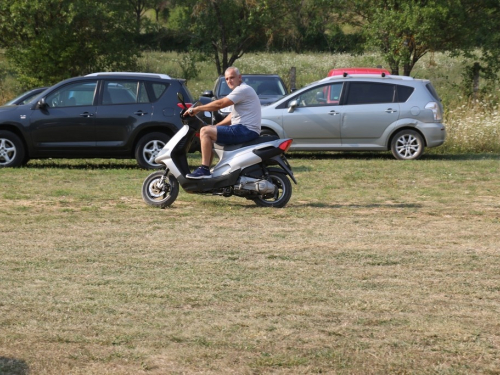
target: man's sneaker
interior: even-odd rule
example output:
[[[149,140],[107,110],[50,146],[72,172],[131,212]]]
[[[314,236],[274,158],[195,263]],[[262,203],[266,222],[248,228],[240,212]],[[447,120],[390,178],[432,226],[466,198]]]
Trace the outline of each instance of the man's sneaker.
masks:
[[[202,166],[200,167],[199,167],[192,173],[186,175],[186,178],[193,179],[197,179],[210,178],[211,176],[210,169],[206,167]]]

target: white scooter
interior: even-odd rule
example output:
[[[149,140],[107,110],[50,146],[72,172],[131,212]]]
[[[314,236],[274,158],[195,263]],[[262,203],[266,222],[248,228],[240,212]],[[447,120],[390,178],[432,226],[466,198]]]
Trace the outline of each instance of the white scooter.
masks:
[[[179,101],[184,106],[181,116],[184,126],[176,133],[155,158],[155,163],[164,163],[167,169],[154,172],[145,179],[142,189],[142,197],[147,204],[157,207],[164,208],[170,206],[177,198],[179,191],[179,183],[187,193],[220,195],[227,197],[234,195],[254,201],[258,206],[267,207],[284,207],[290,199],[292,194],[292,185],[287,175],[296,183],[292,170],[284,154],[289,148],[293,139],[279,139],[274,136],[262,136],[253,141],[235,145],[214,145],[214,149],[220,160],[212,169],[212,177],[198,180],[185,178],[186,174],[191,173],[188,165],[187,156],[188,151],[195,136],[206,123],[196,115],[183,117],[184,113],[188,108],[181,93],[177,93]]]

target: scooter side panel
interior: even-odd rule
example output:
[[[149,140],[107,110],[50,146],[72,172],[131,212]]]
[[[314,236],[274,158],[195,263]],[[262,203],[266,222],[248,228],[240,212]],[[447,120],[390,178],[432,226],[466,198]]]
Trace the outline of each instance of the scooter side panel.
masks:
[[[184,125],[167,143],[163,148],[155,159],[156,164],[162,163],[168,166],[172,174],[179,180],[181,173],[178,169],[175,163],[169,163],[169,160],[171,160],[172,156],[171,154],[174,148],[186,135],[189,130],[189,125]]]
[[[219,163],[212,169],[213,176],[218,176],[227,174],[238,169],[243,169],[249,166],[262,162],[262,159],[253,151],[269,147],[278,147],[284,140],[276,140],[255,145],[245,147],[232,151],[226,151],[215,149],[215,151],[218,155],[220,159]]]

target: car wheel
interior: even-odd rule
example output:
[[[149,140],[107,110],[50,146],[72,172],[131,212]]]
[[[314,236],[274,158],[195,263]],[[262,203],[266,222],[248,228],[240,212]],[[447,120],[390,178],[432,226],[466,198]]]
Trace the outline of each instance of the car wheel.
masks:
[[[263,136],[277,136],[277,134],[273,131],[269,129],[265,128],[263,130],[262,128],[260,135]]]
[[[391,142],[391,150],[394,157],[399,160],[414,160],[419,158],[423,154],[425,146],[424,141],[421,135],[417,131],[406,129],[396,133]]]
[[[18,136],[13,133],[9,131],[0,131],[0,167],[17,167],[22,165],[25,159],[25,151],[24,146],[22,142]]]
[[[146,135],[141,138],[137,144],[135,152],[135,157],[140,167],[147,169],[158,169],[162,167],[162,164],[156,164],[155,159],[164,146],[168,142],[170,138],[167,134],[159,132],[154,132]]]

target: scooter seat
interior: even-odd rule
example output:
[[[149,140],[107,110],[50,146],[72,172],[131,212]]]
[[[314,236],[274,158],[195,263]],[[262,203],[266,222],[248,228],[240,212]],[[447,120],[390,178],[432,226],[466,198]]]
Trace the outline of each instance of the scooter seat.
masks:
[[[279,137],[278,136],[270,135],[263,135],[251,141],[244,143],[237,144],[225,145],[214,143],[214,148],[217,149],[225,151],[232,151],[240,148],[259,144],[272,141],[279,139]]]

